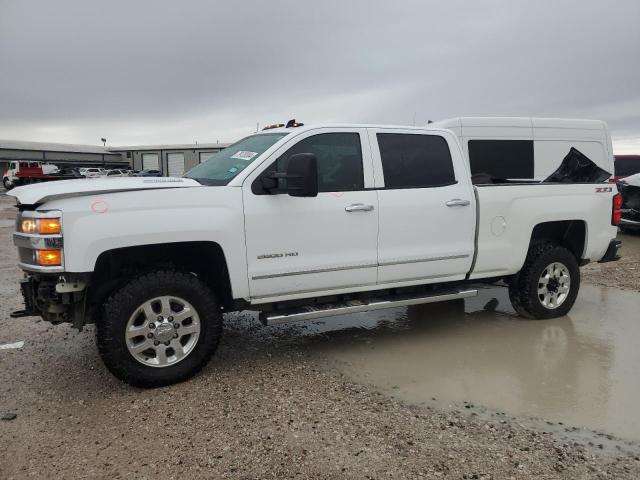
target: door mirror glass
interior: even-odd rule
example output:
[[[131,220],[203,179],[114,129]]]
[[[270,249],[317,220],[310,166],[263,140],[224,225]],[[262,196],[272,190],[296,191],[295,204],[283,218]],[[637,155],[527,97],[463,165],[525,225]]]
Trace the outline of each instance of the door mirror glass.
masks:
[[[315,197],[318,193],[318,176],[317,159],[315,155],[310,153],[299,153],[289,157],[287,165],[286,177],[287,181],[287,192],[290,196],[299,197]]]

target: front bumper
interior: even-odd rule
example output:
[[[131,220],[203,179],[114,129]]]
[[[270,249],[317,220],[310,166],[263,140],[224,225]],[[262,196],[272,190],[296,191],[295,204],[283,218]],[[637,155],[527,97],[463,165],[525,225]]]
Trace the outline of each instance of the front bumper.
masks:
[[[617,261],[622,257],[618,253],[619,249],[622,245],[622,242],[619,240],[611,240],[610,244],[601,260],[599,260],[599,263],[604,263],[613,261]]]

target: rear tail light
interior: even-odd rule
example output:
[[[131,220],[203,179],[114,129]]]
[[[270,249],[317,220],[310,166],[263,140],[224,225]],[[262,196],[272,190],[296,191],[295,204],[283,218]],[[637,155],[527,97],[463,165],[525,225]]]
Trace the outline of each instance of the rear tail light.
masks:
[[[621,210],[623,201],[622,199],[622,195],[618,193],[613,196],[612,205],[612,217],[611,222],[613,226],[618,226],[620,222],[621,218]]]

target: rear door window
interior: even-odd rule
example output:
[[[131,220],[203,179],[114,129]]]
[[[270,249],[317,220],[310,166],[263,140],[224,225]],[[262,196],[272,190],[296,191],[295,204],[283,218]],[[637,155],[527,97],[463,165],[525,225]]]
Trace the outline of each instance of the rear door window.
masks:
[[[434,135],[383,133],[377,133],[377,137],[381,158],[386,188],[390,189],[436,187],[450,185],[456,183],[451,154],[447,142],[442,136]]]

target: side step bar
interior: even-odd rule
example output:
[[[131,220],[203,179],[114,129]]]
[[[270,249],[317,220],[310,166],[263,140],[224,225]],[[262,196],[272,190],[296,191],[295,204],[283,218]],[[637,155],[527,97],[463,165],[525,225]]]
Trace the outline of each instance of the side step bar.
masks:
[[[260,314],[260,320],[265,325],[271,325],[315,319],[325,317],[389,308],[422,304],[473,297],[478,295],[478,290],[473,289],[453,290],[442,291],[429,295],[422,294],[418,296],[400,296],[376,298],[365,300],[353,300],[338,304],[330,304],[271,312],[264,312]]]

